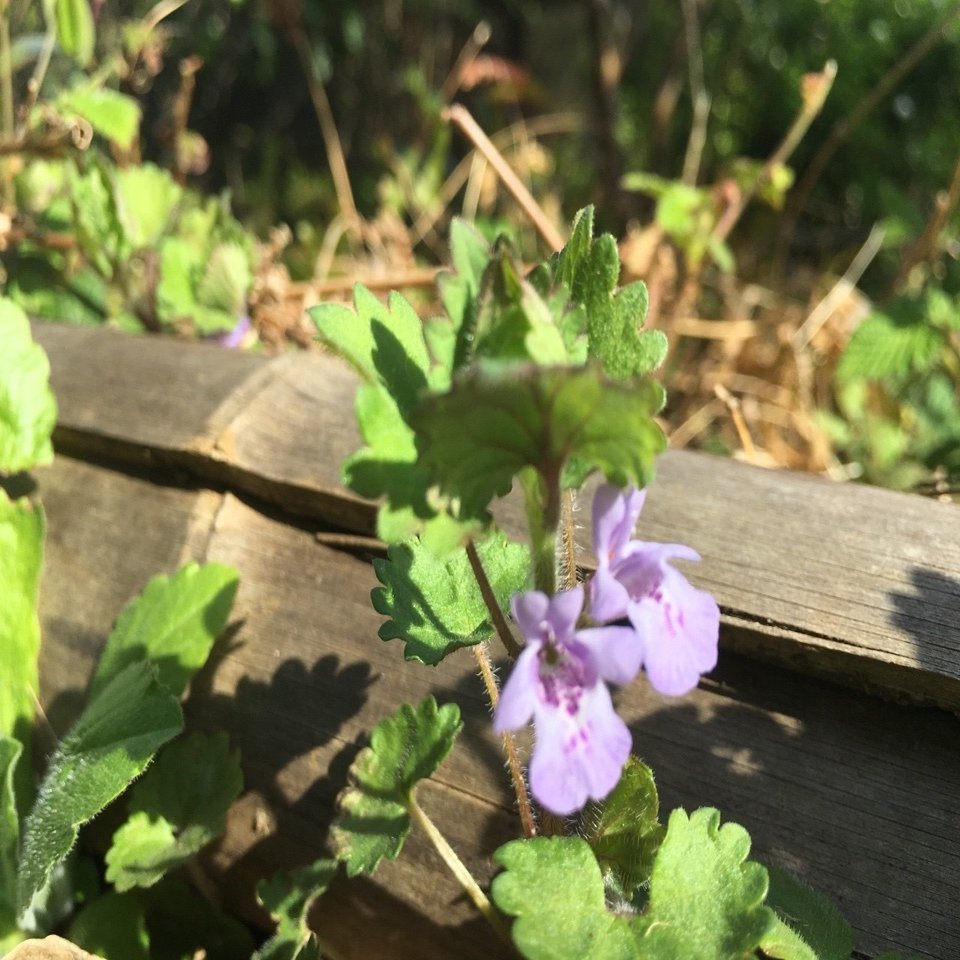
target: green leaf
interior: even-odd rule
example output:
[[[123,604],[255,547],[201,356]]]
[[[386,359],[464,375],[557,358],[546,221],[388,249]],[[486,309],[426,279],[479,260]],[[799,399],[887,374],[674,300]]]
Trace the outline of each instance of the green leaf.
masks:
[[[177,697],[183,693],[191,677],[205,662],[215,640],[226,625],[238,585],[238,573],[231,567],[214,563],[202,565],[189,563],[171,576],[159,575],[151,579],[141,595],[126,606],[120,615],[106,643],[90,686],[90,698],[95,698],[128,665],[148,660],[155,665],[159,682]]]
[[[731,960],[750,957],[775,925],[775,913],[763,904],[767,889],[767,871],[759,864],[746,860],[750,847],[750,837],[739,824],[729,823],[720,828],[720,815],[715,809],[703,808],[689,816],[680,808],[671,814],[664,839],[655,858],[650,883],[649,909],[637,922],[644,951],[659,960]]]
[[[25,499],[12,502],[0,488],[0,582],[3,586],[3,599],[0,603],[0,648],[3,652],[3,668],[0,672],[0,736],[14,738],[22,744],[24,752],[16,769],[14,786],[18,811],[25,814],[33,793],[30,746],[39,680],[37,661],[40,643],[40,627],[37,613],[38,591],[42,563],[45,521],[42,509]]]
[[[434,666],[454,650],[477,643],[490,637],[494,629],[464,548],[441,559],[415,539],[389,547],[387,560],[374,559],[375,574],[384,586],[372,590],[371,598],[374,608],[389,619],[379,629],[381,640],[401,639],[405,641],[405,658]],[[498,532],[477,546],[477,551],[500,607],[506,609],[512,595],[526,587],[529,571],[529,551],[523,546],[509,542],[502,533]]]
[[[278,874],[257,884],[257,896],[259,901],[277,923],[275,934],[254,954],[254,960],[310,960],[320,955],[315,936],[307,924],[308,914],[316,900],[326,891],[338,868],[338,861],[321,859],[309,866],[293,872]]]
[[[166,230],[175,207],[183,197],[183,189],[167,171],[152,164],[138,164],[116,171],[115,194],[118,217],[132,250],[151,249],[155,247]]]
[[[760,948],[764,957],[773,960],[821,960],[806,941],[789,925],[778,915],[775,923],[767,932],[760,941]],[[849,953],[843,959],[849,960]]]
[[[95,41],[95,24],[88,0],[55,0],[55,15],[57,31],[57,37],[60,47],[82,67],[88,67],[93,57]]]
[[[18,740],[5,736],[0,736],[0,945],[16,930],[15,898],[20,832],[16,795],[14,786],[16,766],[24,748]]]
[[[171,236],[163,239],[160,245],[160,276],[156,287],[157,311],[161,321],[171,323],[181,318],[193,316],[197,305],[195,289],[205,257],[203,249],[179,236]]]
[[[653,418],[662,403],[662,389],[654,381],[610,381],[595,366],[576,369],[538,368],[527,365],[485,363],[474,365],[458,374],[450,393],[429,398],[417,411],[413,421],[424,439],[420,462],[431,470],[443,493],[460,500],[463,516],[478,516],[493,499],[509,492],[514,475],[529,465],[543,477],[549,490],[559,479],[566,461],[574,457],[603,472],[612,483],[646,486],[650,478],[654,456],[664,448],[665,438]]]
[[[372,732],[370,746],[361,751],[350,769],[350,784],[340,797],[338,814],[331,831],[338,858],[345,862],[348,876],[372,872],[383,857],[396,859],[410,828],[410,809],[416,784],[433,773],[447,756],[462,725],[459,708],[452,703],[438,707],[432,695],[415,708],[405,704],[393,715],[382,721]]]
[[[855,946],[855,941],[852,929],[832,902],[787,872],[775,867],[769,867],[769,891],[766,902],[810,947],[815,960],[848,960]]]
[[[197,287],[197,296],[200,303],[207,307],[225,312],[235,318],[245,310],[248,291],[252,282],[252,273],[248,255],[239,243],[225,242],[216,245],[211,252]]]
[[[492,896],[497,906],[506,913],[516,917],[511,930],[513,940],[523,956],[532,960],[635,960],[639,956],[635,934],[626,918],[612,914],[606,908],[601,871],[587,843],[579,837],[540,837],[529,840],[513,841],[499,848],[493,859],[506,869],[492,880]]]
[[[440,298],[450,322],[450,343],[453,348],[449,354],[449,370],[454,370],[463,364],[470,354],[470,340],[476,327],[479,296],[484,272],[491,257],[491,251],[486,241],[471,225],[459,218],[451,220],[449,237],[452,263],[455,272],[445,272],[438,275],[436,282]]]
[[[900,301],[887,313],[875,313],[866,318],[857,328],[846,347],[837,368],[837,378],[842,383],[857,378],[898,381],[912,373],[924,373],[932,367],[943,348],[943,335],[937,328],[928,323],[919,306],[908,301]]]
[[[0,353],[0,473],[17,473],[52,461],[53,451],[50,439],[56,418],[56,403],[48,384],[49,364],[44,349],[33,342],[28,319],[22,308],[6,298],[0,298],[0,342],[4,346]]]
[[[132,254],[117,212],[112,176],[105,164],[95,162],[84,173],[71,164],[65,170],[68,187],[67,192],[71,206],[72,219],[79,247],[90,263],[105,279],[112,281],[115,269]]]
[[[104,87],[84,87],[72,88],[61,93],[54,102],[55,110],[66,116],[78,116],[87,121],[95,132],[125,151],[131,149],[138,135],[141,117],[141,108],[135,99],[112,89]],[[68,3],[76,3],[82,0],[62,0]],[[127,170],[137,169],[132,167]]]
[[[649,374],[661,365],[666,355],[667,341],[661,331],[641,331],[649,304],[646,285],[639,281],[617,290],[620,263],[616,240],[607,233],[593,240],[593,207],[587,207],[576,215],[570,241],[551,262],[554,279],[569,288],[573,303],[585,308],[589,358],[599,360],[608,376],[621,379]]]
[[[378,514],[377,534],[390,544],[420,533],[425,543],[438,552],[446,552],[466,540],[472,529],[458,524],[435,497],[428,503],[429,476],[419,463],[414,434],[406,420],[409,410],[427,389],[445,389],[449,382],[449,367],[432,360],[421,321],[405,299],[393,294],[387,307],[359,284],[354,293],[356,311],[337,304],[323,304],[310,311],[322,343],[345,358],[367,382],[357,391],[356,410],[360,432],[367,445],[343,464],[344,483],[357,493],[368,498],[387,497]]]
[[[400,294],[391,293],[388,306],[382,303],[361,284],[354,287],[354,310],[338,304],[321,304],[311,309],[310,314],[322,342],[349,362],[368,383],[384,386],[404,418],[426,389],[444,390],[449,382],[449,370],[433,365],[424,335],[423,323],[408,302]]]
[[[24,826],[18,875],[17,905],[20,916],[28,910],[35,895],[43,889],[55,866],[65,858],[74,844],[80,827],[120,794],[146,768],[157,749],[183,729],[183,717],[178,701],[158,684],[152,666],[143,662],[132,664],[118,674],[91,701],[53,755],[41,785],[38,799]]]
[[[635,890],[649,879],[655,855],[663,838],[665,829],[658,821],[659,800],[652,772],[646,764],[632,756],[628,760],[618,784],[601,805],[596,821],[585,838],[591,846],[604,875],[611,874],[617,886],[627,900],[632,899]]]
[[[241,790],[243,784],[238,751],[230,751],[227,734],[206,735],[198,733],[169,744],[131,792],[128,820],[114,834],[112,845],[106,856],[107,878],[119,892],[155,884],[163,875],[188,859],[224,832],[227,809]]]
[[[110,891],[85,904],[71,924],[69,934],[71,940],[83,949],[107,960],[151,960],[150,942],[143,905],[137,897]]]

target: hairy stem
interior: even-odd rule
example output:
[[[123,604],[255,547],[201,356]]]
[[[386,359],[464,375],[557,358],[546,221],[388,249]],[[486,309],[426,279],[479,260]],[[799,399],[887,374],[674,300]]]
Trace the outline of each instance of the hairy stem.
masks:
[[[502,919],[467,868],[433,822],[417,803],[415,798],[411,798],[409,810],[412,818],[422,828],[449,869],[481,913],[498,935],[508,944],[512,943],[509,932]]]
[[[509,656],[516,660],[520,653],[520,648],[514,638],[508,623],[500,607],[488,578],[483,567],[474,541],[470,540],[467,545],[466,550],[469,561],[491,619],[499,637]]]
[[[9,22],[10,8],[8,0],[3,0],[0,4],[0,125],[4,141],[12,141],[14,132],[14,113],[12,53]],[[5,206],[12,206],[14,201],[12,176],[10,165],[4,161],[2,168],[2,178],[3,200]]]
[[[508,766],[511,782],[517,802],[518,811],[524,835],[528,839],[536,835],[537,831],[525,778],[516,745],[516,741],[512,733],[502,733],[501,739]],[[472,647],[487,694],[491,708],[495,708],[499,700],[499,689],[493,670],[489,655],[489,648],[485,642]]]

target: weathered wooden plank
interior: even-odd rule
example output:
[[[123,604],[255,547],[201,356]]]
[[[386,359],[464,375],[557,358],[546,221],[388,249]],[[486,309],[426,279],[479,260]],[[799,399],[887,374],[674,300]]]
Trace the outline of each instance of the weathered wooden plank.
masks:
[[[460,703],[467,725],[454,753],[422,791],[423,803],[473,870],[485,880],[491,871],[480,850],[509,837],[514,827],[499,754],[469,651],[461,651],[434,669],[402,662],[397,649],[375,638],[380,619],[368,603],[374,573],[365,560],[318,545],[309,531],[265,514],[232,495],[174,488],[62,457],[40,477],[51,529],[41,603],[44,634],[41,700],[61,734],[113,617],[150,575],[190,557],[237,564],[242,578],[235,614],[236,629],[193,684],[187,712],[193,727],[225,727],[241,750],[248,792],[232,813],[228,835],[207,861],[232,907],[250,913],[255,879],[319,855],[347,767],[372,727],[403,701],[416,701],[428,693]],[[638,751],[655,768],[665,807],[714,805],[752,831],[757,857],[791,867],[841,903],[865,951],[897,948],[940,960],[960,956],[960,918],[952,908],[960,891],[960,763],[957,718],[938,710],[889,703],[734,655],[724,655],[720,669],[689,698],[667,701],[638,681],[618,695]],[[435,856],[415,832],[398,862],[385,865],[374,881],[340,883],[319,913],[325,935],[343,957],[495,957],[499,948],[471,913]]]
[[[713,591],[723,608],[728,648],[890,695],[960,710],[960,510],[957,506],[861,486],[841,485],[796,473],[763,471],[736,462],[675,450],[662,457],[639,531],[643,537],[689,543],[703,554],[703,564],[690,570],[690,578]],[[359,445],[352,414],[355,377],[334,358],[304,353],[270,360],[172,340],[133,338],[107,331],[38,324],[36,334],[50,353],[61,413],[56,438],[61,449],[132,462],[172,464],[203,480],[261,497],[322,522],[369,533],[373,508],[339,485],[339,463]]]

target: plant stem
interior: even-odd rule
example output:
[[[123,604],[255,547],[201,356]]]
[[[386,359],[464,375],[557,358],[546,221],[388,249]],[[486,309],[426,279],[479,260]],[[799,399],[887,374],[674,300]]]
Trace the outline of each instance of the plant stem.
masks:
[[[517,802],[518,811],[524,835],[527,839],[536,836],[537,832],[526,783],[513,734],[508,732],[501,734],[502,746],[506,755],[511,782]],[[488,697],[491,708],[495,709],[499,700],[499,690],[490,659],[488,644],[482,643],[472,647]]]
[[[504,923],[477,882],[433,822],[412,797],[409,808],[411,817],[422,828],[449,869],[481,913],[498,935],[508,944],[512,944],[509,932]]]
[[[576,587],[577,576],[573,513],[574,505],[574,495],[572,490],[568,489],[561,492],[561,513],[559,535],[557,546],[557,585],[565,591]]]
[[[516,660],[520,653],[520,647],[516,642],[487,577],[475,545],[474,541],[470,540],[467,545],[466,550],[468,558],[493,624],[501,641],[509,656]]]

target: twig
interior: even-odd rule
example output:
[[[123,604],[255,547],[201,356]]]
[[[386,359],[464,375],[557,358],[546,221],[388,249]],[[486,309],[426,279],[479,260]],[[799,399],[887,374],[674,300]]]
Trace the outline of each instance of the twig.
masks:
[[[516,740],[512,733],[501,733],[501,740],[506,756],[511,782],[517,802],[518,812],[525,837],[529,838],[536,836],[537,832],[525,779],[516,745]],[[487,643],[483,642],[472,647],[479,671],[485,687],[491,709],[495,709],[499,700],[499,689],[493,670]]]
[[[310,95],[321,130],[339,208],[348,229],[359,236],[362,232],[362,222],[356,207],[342,146],[326,90],[315,68],[307,37],[301,26],[297,26],[288,32],[298,53],[307,82]]]
[[[698,179],[703,149],[705,144],[711,101],[705,86],[700,31],[697,13],[697,0],[682,0],[682,5],[693,110],[693,117],[683,164],[682,182],[689,186],[695,186]]]
[[[444,102],[449,102],[456,94],[460,87],[464,73],[472,63],[490,39],[492,34],[490,25],[485,21],[481,21],[477,25],[460,52],[454,64],[443,83],[440,91],[440,95]]]
[[[844,274],[821,300],[791,337],[792,348],[796,351],[803,350],[833,313],[839,304],[845,300],[856,286],[861,277],[880,249],[885,235],[885,228],[878,222],[872,229],[866,240],[851,262]]]
[[[315,541],[322,545],[337,549],[358,550],[367,550],[380,553],[386,552],[387,544],[378,538],[356,534],[328,531],[317,531],[314,535]]]
[[[321,295],[348,293],[359,283],[371,290],[387,290],[417,287],[422,288],[432,287],[440,268],[426,268],[409,270],[402,273],[380,275],[364,277],[339,277],[320,281],[292,282],[287,286],[286,295],[288,299],[298,299],[309,293]]]
[[[466,108],[459,104],[454,104],[443,111],[442,115],[444,119],[457,125],[490,164],[506,188],[531,220],[543,239],[553,251],[559,251],[564,245],[563,237],[549,219],[522,182]]]
[[[718,383],[714,387],[714,392],[718,399],[728,408],[742,447],[748,459],[752,462],[756,457],[756,449],[742,412],[739,400],[730,393],[723,385]]]
[[[808,165],[792,196],[781,226],[774,261],[776,276],[780,275],[787,257],[797,219],[806,206],[810,193],[837,150],[876,106],[913,70],[938,42],[946,39],[948,26],[960,17],[960,4],[955,4],[889,69],[875,86],[860,100],[848,116],[835,123],[830,134],[820,147]]]
[[[738,202],[727,208],[713,232],[714,239],[720,242],[724,241],[754,196],[770,179],[777,167],[783,164],[794,151],[816,117],[821,111],[837,73],[836,61],[829,60],[819,74],[807,74],[804,78],[804,91],[802,107],[783,140],[766,161],[756,178],[741,194]]]
[[[443,861],[480,912],[499,936],[508,944],[512,944],[509,932],[500,916],[496,911],[470,872],[433,822],[417,803],[415,798],[411,798],[409,809],[412,818],[423,830],[434,846]]]
[[[956,161],[948,190],[939,192],[935,200],[932,213],[923,231],[914,243],[910,245],[904,253],[897,275],[885,294],[886,299],[893,297],[906,285],[913,270],[923,262],[933,260],[936,255],[938,238],[948,219],[960,200],[960,155]]]
[[[516,142],[521,132],[535,137],[559,133],[578,132],[584,127],[580,115],[569,113],[540,115],[528,121],[514,123],[492,135],[490,139],[498,149],[503,150],[509,145]],[[414,243],[422,240],[433,228],[457,193],[467,181],[471,173],[477,152],[473,150],[457,164],[437,193],[437,203],[422,212],[413,225]]]
[[[25,100],[21,107],[20,121],[17,127],[16,135],[19,140],[24,136],[30,113],[39,95],[56,45],[57,31],[56,19],[52,5],[42,4],[45,21],[45,31],[39,56],[33,73],[27,85],[27,91]]]
[[[521,649],[514,638],[511,630],[497,600],[483,567],[474,540],[467,542],[466,550],[469,561],[494,627],[509,656],[515,659],[520,655]]]

